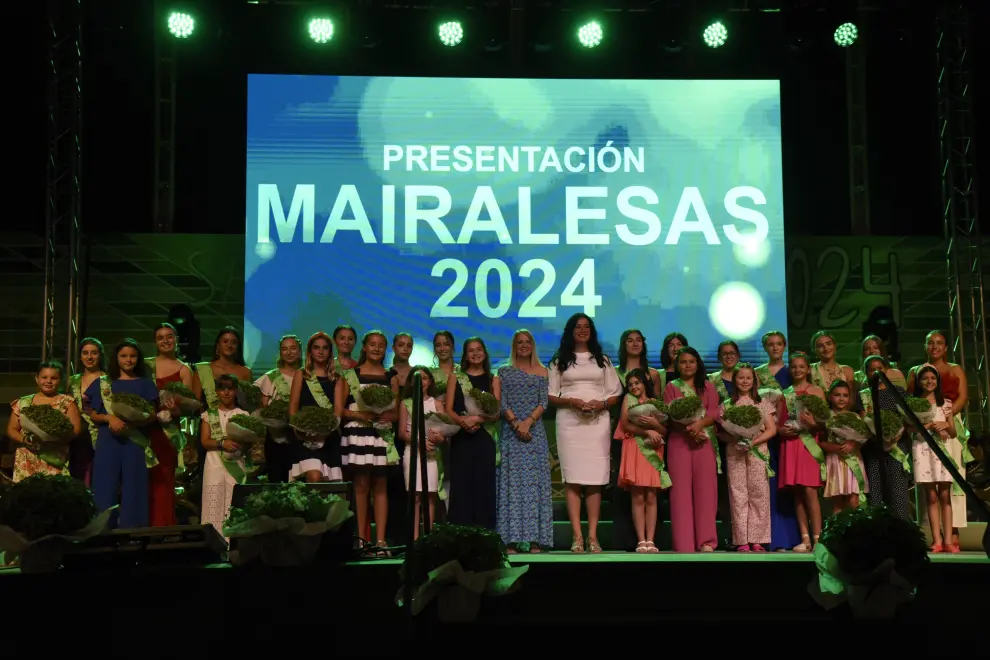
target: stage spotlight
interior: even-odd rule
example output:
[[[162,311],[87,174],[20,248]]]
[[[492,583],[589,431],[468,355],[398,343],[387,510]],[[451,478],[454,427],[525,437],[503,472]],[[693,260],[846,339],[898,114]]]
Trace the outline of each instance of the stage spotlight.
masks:
[[[169,16],[167,22],[169,32],[176,38],[187,38],[192,35],[195,27],[194,19],[190,15],[179,12],[172,12]]]
[[[309,35],[316,43],[321,44],[327,43],[333,38],[334,32],[334,26],[332,20],[325,18],[314,18],[309,24]]]
[[[460,22],[454,21],[450,21],[441,24],[438,29],[438,35],[441,42],[444,46],[452,47],[456,46],[462,42],[464,37],[464,31]]]
[[[604,35],[602,26],[597,21],[592,21],[581,26],[578,30],[577,37],[580,44],[586,48],[594,48],[601,44]]]
[[[702,37],[704,42],[708,47],[715,48],[721,47],[726,43],[728,35],[727,29],[722,23],[717,21],[709,25],[703,32]]]
[[[854,44],[858,38],[858,29],[854,23],[846,22],[837,27],[834,33],[834,40],[837,45],[841,47],[848,47]]]

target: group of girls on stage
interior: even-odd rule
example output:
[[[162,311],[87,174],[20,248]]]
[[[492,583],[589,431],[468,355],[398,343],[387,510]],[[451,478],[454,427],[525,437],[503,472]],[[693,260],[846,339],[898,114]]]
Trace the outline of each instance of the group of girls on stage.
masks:
[[[823,398],[834,412],[893,409],[889,391],[874,402],[866,386],[869,375],[882,368],[897,388],[931,400],[936,419],[926,427],[938,435],[959,467],[965,466],[965,430],[958,418],[966,403],[965,374],[946,360],[946,336],[936,330],[927,337],[928,361],[905,376],[887,364],[881,340],[871,336],[863,340],[863,372],[836,363],[836,342],[826,331],[812,338],[816,361],[797,351],[785,363],[786,337],[776,330],[762,336],[768,362],[756,367],[739,361],[739,347],[730,340],[718,345],[719,370],[707,375],[700,353],[678,332],[664,337],[659,370],[649,366],[645,334],[634,328],[622,333],[617,366],[604,354],[592,318],[577,313],[568,320],[550,365],[540,363],[533,334],[521,329],[513,335],[509,362],[493,370],[484,339],[468,337],[455,360],[455,337],[445,330],[433,337],[434,365],[410,365],[414,339],[404,332],[391,337],[392,365],[383,364],[390,340],[377,329],[360,336],[349,325],[312,335],[304,344],[293,334],[280,339],[277,366],[255,381],[265,407],[275,400],[286,401],[291,415],[310,405],[332,409],[341,421],[339,430],[326,439],[270,435],[255,461],[225,435],[228,419],[239,413],[238,389],[251,380],[238,330],[225,326],[216,337],[212,361],[188,366],[177,357],[175,328],[163,322],[155,331],[156,356],[146,358],[136,340],[124,339],[107,352],[97,338],[84,338],[79,347],[82,370],[66,382],[61,364],[46,361],[37,371],[38,392],[15,401],[7,434],[18,444],[13,478],[70,472],[89,483],[100,508],[119,504],[119,527],[175,525],[175,474],[203,451],[202,521],[222,528],[234,487],[263,462],[269,481],[353,481],[358,534],[381,547],[388,546],[390,504],[407,490],[420,491],[420,474],[409,484],[408,470],[413,373],[421,373],[425,411],[445,414],[456,427],[445,435],[431,429],[425,441],[430,512],[453,523],[496,528],[512,551],[535,552],[553,547],[551,455],[542,418],[551,403],[556,408],[556,436],[574,552],[602,552],[598,531],[603,489],[610,483],[627,494],[636,552],[655,553],[659,492],[668,489],[674,552],[710,552],[717,548],[720,476],[724,472],[733,545],[740,552],[786,549],[810,552],[822,529],[819,490],[835,509],[856,506],[864,496],[909,518],[908,489],[912,479],[924,488],[935,551],[958,551],[958,527],[965,525],[965,503],[952,488],[948,473],[917,433],[906,433],[895,447],[862,446],[833,436],[795,400],[805,394]],[[18,410],[32,404],[48,404],[64,412],[83,441],[45,450],[20,427]],[[629,413],[655,397],[666,402],[698,396],[704,413],[685,423]],[[755,405],[764,417],[760,432],[745,446],[723,429],[725,410],[736,405]],[[183,383],[203,402],[198,437],[172,398],[160,393],[171,380]],[[113,415],[113,396],[123,392],[152,402],[158,414],[137,425]],[[362,406],[361,389],[373,385],[389,386],[396,395],[396,407],[375,413]],[[465,399],[485,391],[499,402],[492,414],[470,414]],[[581,502],[587,510],[587,533],[582,529]]]

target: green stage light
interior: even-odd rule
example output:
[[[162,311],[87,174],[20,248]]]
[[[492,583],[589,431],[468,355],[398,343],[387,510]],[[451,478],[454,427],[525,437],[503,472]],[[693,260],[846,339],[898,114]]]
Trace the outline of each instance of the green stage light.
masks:
[[[192,35],[195,27],[194,19],[190,15],[179,12],[174,12],[169,15],[167,23],[169,32],[177,38],[187,38]]]
[[[601,44],[604,36],[604,32],[602,27],[597,21],[592,21],[581,26],[578,30],[577,35],[579,43],[586,48],[594,48]]]
[[[717,48],[722,46],[726,43],[728,35],[727,28],[720,22],[716,21],[704,29],[702,36],[704,43],[711,48]]]
[[[331,19],[325,18],[314,18],[309,24],[309,35],[316,43],[321,44],[327,43],[333,38],[334,32],[334,25]]]
[[[452,47],[456,46],[462,42],[464,37],[464,31],[460,22],[454,21],[449,21],[441,24],[438,29],[438,35],[441,42],[444,46]]]
[[[841,47],[848,47],[854,44],[858,37],[858,29],[855,24],[847,22],[837,27],[834,33],[834,40],[837,45]]]

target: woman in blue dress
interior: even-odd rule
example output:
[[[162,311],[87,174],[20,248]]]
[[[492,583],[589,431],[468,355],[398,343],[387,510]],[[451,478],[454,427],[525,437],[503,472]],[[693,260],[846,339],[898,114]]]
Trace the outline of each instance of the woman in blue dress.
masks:
[[[542,417],[548,404],[548,373],[536,354],[535,340],[529,330],[519,330],[513,335],[510,362],[499,368],[498,375],[501,381],[501,431],[499,437],[501,460],[497,478],[497,530],[512,552],[540,552],[543,548],[551,549],[553,540],[552,490],[549,447]]]
[[[793,494],[788,490],[779,490],[777,475],[780,452],[780,436],[769,441],[770,464],[776,476],[770,478],[771,538],[770,549],[778,551],[789,550],[799,545],[802,541],[797,519]],[[792,385],[790,373],[783,357],[786,347],[786,338],[781,331],[770,331],[762,337],[763,347],[769,358],[767,363],[757,368],[757,372],[762,388],[784,390]]]

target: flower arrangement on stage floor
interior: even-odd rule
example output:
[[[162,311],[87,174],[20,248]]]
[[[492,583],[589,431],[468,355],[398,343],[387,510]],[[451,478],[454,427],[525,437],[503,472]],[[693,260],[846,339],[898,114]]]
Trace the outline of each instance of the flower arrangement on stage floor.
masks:
[[[479,527],[452,525],[439,525],[432,532],[417,539],[407,552],[400,574],[405,581],[409,570],[416,571],[411,577],[414,588],[412,603],[413,615],[418,614],[434,602],[437,615],[441,622],[473,622],[479,614],[482,596],[499,596],[511,593],[521,588],[520,578],[528,571],[529,565],[514,567],[510,565],[505,545],[497,532]],[[403,606],[403,592],[401,588],[395,599],[399,607]]]
[[[313,563],[327,534],[337,533],[353,515],[346,500],[336,495],[321,492],[300,482],[267,485],[259,491],[247,496],[242,507],[232,507],[224,524],[224,535],[236,541],[236,549],[231,552],[231,562],[241,566],[257,559],[269,566],[298,566]]]
[[[91,493],[81,481],[65,475],[33,475],[11,486],[0,499],[0,548],[7,559],[15,558],[23,573],[52,573],[59,568],[63,558],[75,545],[106,531],[113,508],[99,514]]]
[[[841,511],[826,520],[820,542],[815,547],[813,555],[820,575],[809,586],[809,593],[827,611],[847,603],[856,619],[883,620],[893,619],[899,606],[914,599],[918,583],[929,564],[927,541],[921,528],[914,522],[902,519],[884,506],[868,506]]]

